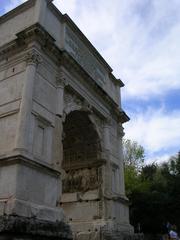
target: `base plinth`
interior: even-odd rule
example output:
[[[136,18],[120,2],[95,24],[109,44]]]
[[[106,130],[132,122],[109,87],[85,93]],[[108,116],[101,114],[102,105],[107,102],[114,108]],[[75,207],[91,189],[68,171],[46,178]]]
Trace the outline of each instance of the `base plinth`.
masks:
[[[70,223],[71,228],[73,232],[73,239],[76,240],[143,240],[145,235],[141,234],[135,234],[134,231],[133,227],[129,224],[124,224],[119,225],[119,226],[107,221],[97,221],[93,223],[88,222],[83,224],[84,223]]]
[[[142,234],[135,234],[131,233],[131,234],[119,232],[118,231],[106,232],[100,231],[102,232],[82,232],[75,235],[73,239],[76,240],[144,240],[144,235]]]
[[[30,240],[72,240],[72,234],[69,225],[63,222],[52,222],[41,220],[30,218],[21,217],[15,216],[1,216],[0,219],[0,240],[25,240],[23,239]]]

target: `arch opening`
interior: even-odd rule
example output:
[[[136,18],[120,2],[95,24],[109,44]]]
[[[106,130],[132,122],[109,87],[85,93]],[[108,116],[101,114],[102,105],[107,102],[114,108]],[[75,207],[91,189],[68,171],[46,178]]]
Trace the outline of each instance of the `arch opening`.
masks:
[[[73,111],[67,115],[66,119],[63,125],[64,134],[63,143],[63,158],[62,167],[65,171],[65,175],[63,181],[62,189],[63,193],[74,193],[78,192],[82,193],[86,192],[90,190],[98,189],[100,186],[100,174],[101,150],[101,146],[99,137],[95,128],[89,117],[87,112],[79,111]]]

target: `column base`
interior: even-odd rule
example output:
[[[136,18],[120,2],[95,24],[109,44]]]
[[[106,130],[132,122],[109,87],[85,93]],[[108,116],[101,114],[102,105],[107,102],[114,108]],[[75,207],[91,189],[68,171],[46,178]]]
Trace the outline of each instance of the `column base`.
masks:
[[[69,225],[61,221],[53,222],[35,219],[33,218],[29,218],[14,216],[1,216],[0,219],[0,240],[25,240],[23,239],[32,240],[72,240],[72,236],[71,231]]]

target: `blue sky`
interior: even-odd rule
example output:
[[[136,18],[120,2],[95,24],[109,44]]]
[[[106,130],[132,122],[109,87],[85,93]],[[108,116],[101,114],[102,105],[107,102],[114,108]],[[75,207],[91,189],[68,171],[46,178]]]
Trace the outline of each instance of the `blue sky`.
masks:
[[[132,120],[124,125],[126,137],[136,141],[145,148],[147,162],[157,161],[160,162],[165,160],[170,156],[177,153],[180,149],[180,42],[180,13],[179,15],[180,4],[180,0],[99,0],[54,0],[54,3],[62,13],[67,13],[75,22],[102,55],[113,68],[115,76],[122,79],[125,84],[122,94],[122,105]],[[24,1],[16,0],[0,0],[0,14],[4,13]]]

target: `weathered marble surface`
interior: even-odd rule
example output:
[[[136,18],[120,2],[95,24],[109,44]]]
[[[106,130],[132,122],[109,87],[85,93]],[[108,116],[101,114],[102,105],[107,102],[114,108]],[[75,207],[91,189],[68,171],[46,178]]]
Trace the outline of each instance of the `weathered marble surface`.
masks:
[[[72,234],[70,229],[68,225],[63,223],[64,222],[52,222],[40,220],[33,218],[29,218],[14,216],[1,216],[0,219],[0,239],[42,239],[46,240],[46,239],[67,240],[71,240],[72,238]]]

